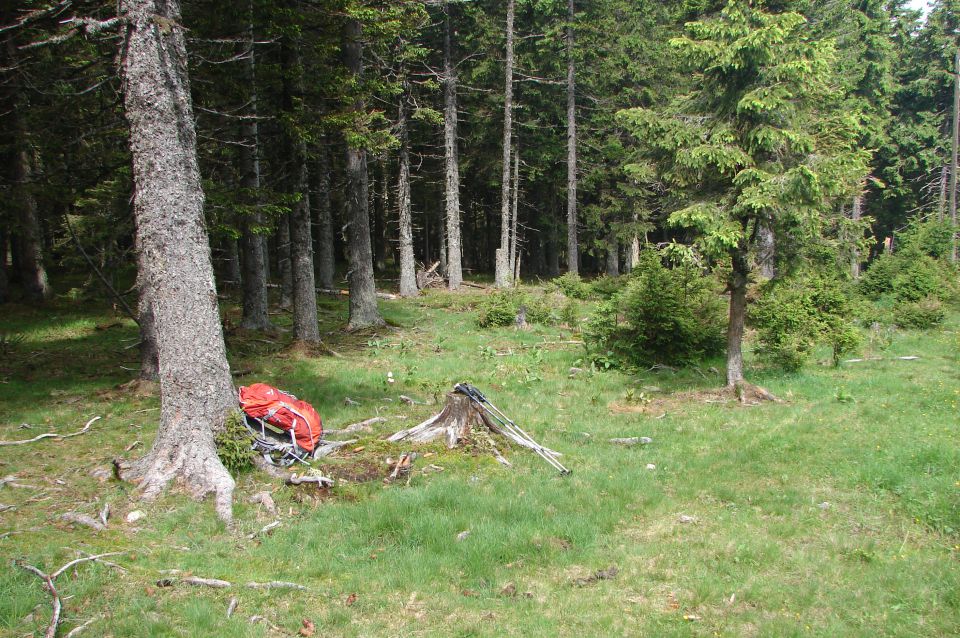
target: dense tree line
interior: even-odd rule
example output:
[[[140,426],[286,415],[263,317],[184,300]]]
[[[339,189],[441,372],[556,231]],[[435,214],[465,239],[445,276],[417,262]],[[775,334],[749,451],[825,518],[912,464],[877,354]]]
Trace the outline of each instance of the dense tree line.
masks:
[[[956,221],[956,152],[960,1],[936,0],[925,20],[902,0],[751,1],[553,0],[317,0],[206,0],[30,1],[0,8],[0,159],[0,301],[49,299],[55,283],[83,295],[86,287],[104,287],[141,324],[145,374],[173,387],[202,373],[172,364],[190,339],[220,344],[201,367],[220,370],[209,394],[189,399],[207,406],[204,419],[216,430],[228,383],[214,291],[232,287],[241,296],[245,329],[269,330],[268,287],[277,286],[277,302],[292,311],[294,338],[318,343],[316,290],[349,288],[351,329],[380,325],[376,280],[399,280],[400,295],[417,295],[417,266],[437,263],[452,290],[468,275],[493,274],[496,286],[507,287],[520,278],[621,273],[639,264],[641,245],[667,244],[697,263],[721,264],[729,270],[728,382],[743,380],[740,353],[748,280],[789,272],[797,263],[827,254],[850,277],[918,217]],[[205,459],[186,464],[155,447],[143,471],[157,486],[178,472],[197,473]],[[169,402],[162,413],[166,431],[179,426],[180,407]],[[232,489],[223,477],[200,488],[223,495]],[[204,334],[181,332],[187,311]]]

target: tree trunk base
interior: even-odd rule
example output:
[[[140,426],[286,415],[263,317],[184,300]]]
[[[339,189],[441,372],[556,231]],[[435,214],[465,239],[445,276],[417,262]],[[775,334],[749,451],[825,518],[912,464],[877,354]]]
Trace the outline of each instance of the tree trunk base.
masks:
[[[228,525],[232,523],[232,497],[236,483],[222,464],[212,443],[198,442],[194,445],[172,447],[156,446],[145,456],[131,463],[115,460],[114,465],[119,479],[137,483],[141,498],[148,501],[156,499],[173,478],[186,487],[193,498],[200,500],[211,494],[214,494],[216,514]]]

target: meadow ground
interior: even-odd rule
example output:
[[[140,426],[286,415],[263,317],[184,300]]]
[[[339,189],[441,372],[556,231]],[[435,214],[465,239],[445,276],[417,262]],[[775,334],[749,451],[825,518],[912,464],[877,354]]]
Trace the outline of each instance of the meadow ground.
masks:
[[[899,332],[867,341],[867,360],[834,368],[818,363],[793,376],[752,366],[747,375],[786,401],[746,407],[718,393],[720,360],[684,372],[661,368],[635,375],[591,370],[575,332],[555,327],[481,330],[474,326],[476,294],[430,293],[417,300],[381,303],[392,326],[374,333],[345,336],[346,302],[321,299],[326,343],[341,356],[313,356],[287,348],[289,334],[265,337],[228,329],[230,357],[239,384],[265,380],[311,401],[331,429],[379,415],[389,419],[345,452],[319,466],[339,483],[321,499],[251,472],[238,478],[234,530],[219,523],[209,502],[197,503],[175,491],[150,504],[135,501],[135,488],[101,475],[115,457],[133,458],[150,448],[158,412],[158,397],[126,385],[137,367],[135,326],[104,307],[60,301],[42,310],[7,305],[0,320],[0,440],[26,439],[47,431],[74,432],[93,416],[102,416],[83,436],[0,448],[0,476],[17,478],[0,489],[0,636],[41,635],[50,618],[49,599],[38,578],[11,564],[16,558],[48,572],[85,552],[124,552],[111,559],[125,570],[88,562],[57,580],[65,605],[61,636],[89,620],[84,636],[252,636],[299,635],[336,636],[942,636],[960,634],[960,423],[960,345],[957,316],[933,333]],[[409,450],[381,439],[436,412],[444,394],[458,381],[470,381],[542,443],[560,452],[573,475],[562,477],[527,450],[505,450],[514,467],[500,466],[482,449],[423,448],[408,479],[384,484],[385,458]],[[107,502],[113,515],[101,533],[60,520],[65,511],[95,516]],[[231,581],[228,589],[156,584],[185,574]],[[292,581],[308,590],[248,589],[246,582]],[[275,516],[248,498],[271,490],[280,512]],[[609,438],[651,436],[647,446],[618,447]],[[282,522],[271,534],[247,538],[276,519]],[[137,508],[146,518],[129,524],[125,515]],[[234,596],[240,605],[229,620],[225,610]],[[235,307],[224,317],[228,326],[238,323]],[[401,403],[400,394],[434,405]]]

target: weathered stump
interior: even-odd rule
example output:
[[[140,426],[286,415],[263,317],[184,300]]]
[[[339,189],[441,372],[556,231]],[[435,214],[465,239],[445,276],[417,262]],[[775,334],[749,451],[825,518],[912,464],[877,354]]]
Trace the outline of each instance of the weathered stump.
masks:
[[[387,439],[392,442],[406,441],[423,443],[430,442],[443,438],[448,448],[454,448],[459,442],[469,439],[471,431],[475,426],[500,431],[491,424],[484,414],[467,396],[455,392],[447,393],[445,405],[442,411],[416,426],[397,432]]]

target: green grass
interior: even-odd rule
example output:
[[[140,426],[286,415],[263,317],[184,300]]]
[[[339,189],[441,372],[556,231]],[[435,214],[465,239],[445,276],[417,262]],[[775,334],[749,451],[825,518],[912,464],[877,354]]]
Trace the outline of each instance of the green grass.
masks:
[[[0,334],[23,336],[0,343],[0,440],[22,439],[47,431],[73,432],[94,415],[104,416],[86,436],[0,449],[0,476],[14,475],[33,488],[0,487],[0,502],[17,508],[0,513],[0,532],[19,531],[0,540],[0,556],[52,570],[84,551],[122,551],[123,574],[99,563],[84,565],[58,580],[65,602],[63,633],[92,618],[87,636],[264,636],[276,633],[247,619],[259,614],[294,635],[307,617],[322,636],[934,636],[960,633],[960,453],[957,408],[960,401],[960,343],[956,316],[939,332],[899,332],[867,355],[884,357],[834,368],[815,364],[790,377],[755,366],[747,374],[787,402],[745,407],[718,397],[721,361],[706,362],[699,371],[660,370],[637,375],[591,372],[570,330],[538,326],[529,331],[474,328],[476,294],[433,293],[414,301],[381,303],[391,328],[350,336],[338,331],[346,317],[345,302],[321,298],[320,312],[325,342],[342,356],[307,357],[286,351],[289,333],[268,337],[236,331],[237,309],[225,310],[231,363],[241,384],[263,379],[314,403],[331,429],[380,414],[390,420],[357,444],[365,448],[324,462],[322,470],[345,479],[326,499],[313,499],[253,473],[239,477],[233,531],[216,520],[210,502],[194,503],[176,489],[152,504],[135,501],[135,487],[91,476],[115,457],[141,455],[154,436],[159,400],[120,389],[137,367],[135,325],[114,320],[110,309],[59,301],[43,311],[8,305],[0,321]],[[560,451],[573,476],[560,477],[534,454],[509,449],[510,469],[478,450],[425,449],[434,455],[417,460],[410,480],[384,484],[385,458],[407,450],[379,439],[436,412],[436,405],[404,405],[399,394],[434,403],[457,381],[469,381],[545,445]],[[0,572],[0,636],[41,633],[49,618],[48,597],[35,577],[13,566]],[[156,586],[170,568],[238,584],[230,590]],[[115,513],[106,532],[74,529],[57,518],[69,510],[95,515],[106,501]],[[247,498],[264,489],[273,490],[283,524],[271,536],[249,541],[246,536],[275,519]],[[309,592],[265,592],[241,586],[250,581],[289,580],[311,587]],[[651,436],[651,446],[626,448],[609,444],[609,437]],[[575,582],[613,564],[617,577],[580,586]],[[230,621],[224,613],[232,595],[241,603]],[[123,519],[135,508],[148,515],[133,525]],[[574,364],[587,370],[569,379]],[[628,402],[641,392],[650,402]],[[516,596],[500,593],[513,582]]]

